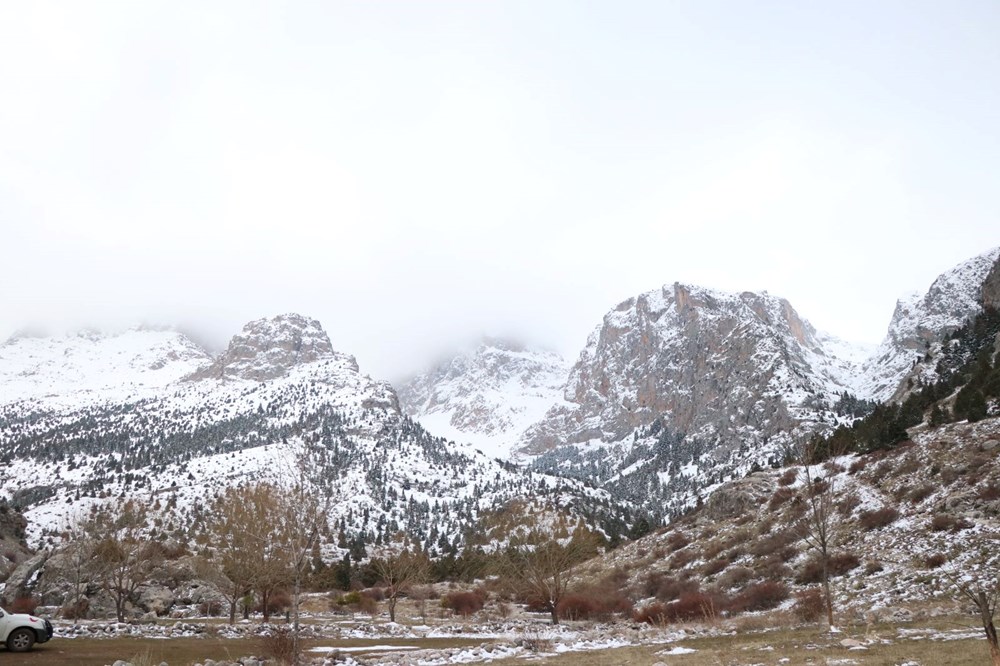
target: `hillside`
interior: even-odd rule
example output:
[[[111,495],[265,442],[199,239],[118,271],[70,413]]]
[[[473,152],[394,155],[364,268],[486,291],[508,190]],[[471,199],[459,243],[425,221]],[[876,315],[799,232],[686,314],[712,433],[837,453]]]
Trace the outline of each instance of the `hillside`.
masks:
[[[989,575],[1000,567],[1000,417],[973,423],[959,423],[937,428],[921,427],[912,431],[913,442],[890,451],[841,457],[821,465],[760,471],[721,486],[704,504],[655,534],[625,545],[584,566],[587,577],[598,579],[615,574],[640,605],[676,602],[681,594],[698,592],[713,600],[720,610],[731,601],[773,583],[771,592],[776,598],[763,604],[768,608],[791,608],[795,595],[818,586],[821,574],[816,554],[804,538],[811,515],[807,475],[811,476],[815,493],[830,495],[833,512],[832,587],[838,621],[866,622],[905,617],[932,607],[954,608],[956,601],[952,581],[971,572]]]
[[[330,558],[344,554],[343,543],[380,544],[406,533],[436,554],[461,546],[481,515],[521,498],[533,506],[584,518],[595,529],[623,530],[626,515],[611,506],[609,495],[579,482],[521,470],[498,462],[464,444],[437,439],[401,412],[394,389],[361,373],[353,357],[335,351],[319,323],[294,314],[249,323],[219,358],[174,366],[173,381],[159,385],[139,380],[73,390],[0,404],[0,461],[7,465],[0,492],[27,509],[29,542],[38,547],[75,515],[108,497],[158,498],[172,511],[164,520],[164,534],[179,536],[197,522],[203,499],[226,487],[259,479],[284,480],[303,473],[332,499],[331,540],[326,547]],[[13,341],[5,352],[7,360],[23,352],[24,341]],[[157,348],[130,352],[144,363],[156,356]],[[55,356],[61,341],[38,341]],[[136,369],[136,362],[125,359],[111,367]],[[117,337],[94,344],[114,347]],[[38,383],[50,364],[39,364]]]
[[[554,352],[535,350],[513,342],[496,339],[486,339],[472,352],[455,355],[432,370],[414,377],[399,387],[400,402],[404,410],[431,432],[458,441],[469,442],[488,454],[505,460],[510,459],[525,430],[544,416],[545,412],[560,399],[569,368],[568,363]]]

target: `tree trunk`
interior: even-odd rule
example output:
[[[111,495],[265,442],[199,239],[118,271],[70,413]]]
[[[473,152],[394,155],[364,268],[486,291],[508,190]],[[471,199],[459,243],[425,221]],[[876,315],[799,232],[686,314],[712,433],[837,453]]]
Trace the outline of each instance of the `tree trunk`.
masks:
[[[559,620],[557,608],[557,604],[553,602],[550,604],[551,620],[551,624],[555,625],[559,624]]]
[[[990,605],[984,592],[979,592],[977,602],[981,614],[982,622],[986,636],[990,646],[990,653],[993,666],[1000,666],[1000,643],[994,623]]]
[[[397,600],[395,596],[390,596],[388,600],[388,604],[390,617],[390,622],[395,623],[395,613]]]
[[[235,624],[236,611],[237,607],[237,597],[234,596],[228,599],[230,604],[229,623],[231,625]]]
[[[829,581],[828,558],[824,553],[823,562],[823,581],[825,596],[828,623],[828,627],[832,629],[834,625],[832,599],[831,591]]]
[[[297,567],[294,579],[293,602],[293,643],[292,647],[293,655],[293,662],[294,666],[299,666],[300,661],[299,638],[300,625],[299,610],[301,586],[301,573]]]

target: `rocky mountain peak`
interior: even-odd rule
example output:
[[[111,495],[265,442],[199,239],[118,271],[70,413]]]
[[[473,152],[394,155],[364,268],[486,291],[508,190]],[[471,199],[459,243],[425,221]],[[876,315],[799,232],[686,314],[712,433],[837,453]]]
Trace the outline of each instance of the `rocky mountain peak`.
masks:
[[[867,377],[866,396],[882,401],[900,399],[916,380],[933,381],[935,377],[933,359],[933,353],[945,338],[981,311],[983,303],[1000,302],[1000,246],[966,261],[937,277],[924,295],[914,294],[897,302],[885,339],[865,366],[863,374]]]
[[[400,402],[405,411],[416,418],[432,432],[455,440],[473,443],[489,454],[506,458],[526,427],[542,417],[546,410],[559,398],[568,370],[568,364],[557,353],[532,349],[516,341],[485,337],[476,348],[449,358],[431,370],[407,381],[399,389]]]
[[[335,356],[335,352],[328,336],[318,321],[292,313],[252,321],[245,325],[240,333],[232,338],[226,350],[208,367],[193,374],[190,379],[220,378],[233,378],[263,381],[283,376],[292,368],[296,366]],[[353,370],[358,371],[355,362]]]

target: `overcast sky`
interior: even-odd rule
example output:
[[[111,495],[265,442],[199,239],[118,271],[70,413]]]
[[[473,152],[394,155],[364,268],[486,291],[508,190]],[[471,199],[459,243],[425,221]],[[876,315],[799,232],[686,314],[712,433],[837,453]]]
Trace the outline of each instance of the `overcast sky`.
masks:
[[[138,322],[180,324],[220,346],[249,319],[294,310],[321,319],[336,348],[356,355],[367,373],[393,378],[420,368],[448,349],[485,334],[516,336],[574,357],[605,311],[630,296],[676,280],[729,290],[765,290],[786,297],[815,326],[851,340],[879,342],[898,296],[926,288],[939,272],[1000,243],[1000,2],[555,2],[191,2],[53,3],[34,1],[0,4],[0,339],[27,325],[124,327]]]

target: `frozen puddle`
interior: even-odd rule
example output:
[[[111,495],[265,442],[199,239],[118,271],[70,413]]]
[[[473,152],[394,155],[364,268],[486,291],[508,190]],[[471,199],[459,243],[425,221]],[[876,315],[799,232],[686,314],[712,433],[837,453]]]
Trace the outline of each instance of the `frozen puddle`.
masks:
[[[365,652],[388,651],[397,651],[414,650],[419,649],[419,646],[405,645],[389,646],[391,645],[374,645],[372,646],[331,647],[318,647],[310,648],[307,652],[324,653],[333,651],[344,652]]]

